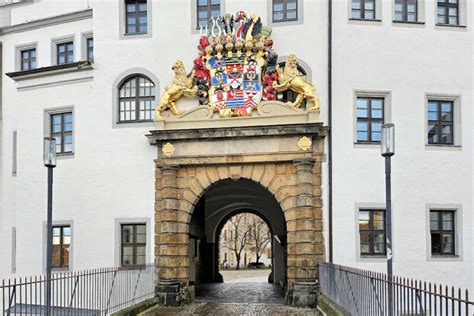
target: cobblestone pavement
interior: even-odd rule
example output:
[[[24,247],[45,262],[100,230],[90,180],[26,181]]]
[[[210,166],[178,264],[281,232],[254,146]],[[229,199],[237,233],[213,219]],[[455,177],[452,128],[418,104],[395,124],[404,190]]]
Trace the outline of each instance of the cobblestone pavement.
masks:
[[[247,303],[248,304],[238,303],[219,304],[211,303],[194,303],[186,306],[177,308],[163,307],[159,307],[145,314],[147,316],[162,316],[181,315],[185,316],[196,315],[211,315],[215,316],[240,315],[263,316],[284,316],[288,315],[295,316],[315,316],[320,315],[315,309],[303,309],[295,308],[279,304]]]
[[[321,315],[314,309],[300,309],[284,305],[284,294],[282,288],[276,285],[262,282],[257,283],[243,282],[235,283],[219,283],[199,285],[196,289],[196,298],[193,304],[177,308],[169,307],[157,307],[145,314],[146,316],[191,315],[211,315],[215,316],[228,315],[282,316],[285,315],[306,316]]]
[[[277,304],[284,304],[284,294],[282,288],[273,284],[260,282],[258,283],[253,283],[244,282],[240,283],[221,283],[205,284],[196,286],[196,303],[254,303]]]

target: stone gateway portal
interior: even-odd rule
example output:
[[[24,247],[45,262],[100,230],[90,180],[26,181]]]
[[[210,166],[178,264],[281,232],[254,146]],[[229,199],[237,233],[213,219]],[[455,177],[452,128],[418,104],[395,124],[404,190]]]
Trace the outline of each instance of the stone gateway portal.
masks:
[[[324,256],[321,188],[322,178],[321,174],[326,130],[319,121],[320,100],[315,91],[315,86],[300,72],[297,56],[290,54],[285,63],[277,64],[278,55],[273,49],[272,28],[263,26],[258,14],[249,16],[242,10],[233,15],[228,14],[210,19],[208,28],[202,30],[193,70],[187,74],[183,61],[177,60],[173,66],[174,81],[164,92],[156,109],[157,128],[147,135],[151,144],[157,146],[155,221],[155,256],[158,269],[157,295],[163,305],[177,305],[192,301],[200,284],[224,281],[218,270],[219,250],[218,235],[226,218],[249,209],[266,221],[272,233],[272,270],[268,281],[284,288],[287,304],[301,306],[316,306],[317,264]],[[187,108],[176,104],[183,96],[199,96],[199,105],[187,103]]]
[[[151,131],[148,137],[151,143],[158,147],[156,165],[155,255],[158,268],[158,295],[164,305],[176,305],[193,300],[196,285],[204,283],[223,281],[217,270],[218,246],[216,242],[219,226],[229,215],[245,208],[253,209],[269,223],[273,233],[272,249],[274,254],[270,281],[285,287],[287,303],[295,305],[308,305],[317,275],[316,265],[324,256],[324,245],[322,227],[321,170],[325,129],[321,123],[306,123],[296,124],[223,127],[192,129],[168,129]],[[225,125],[235,124],[235,121],[227,121]],[[308,113],[299,113],[304,117],[308,118]],[[262,117],[259,121],[264,124],[266,119]]]

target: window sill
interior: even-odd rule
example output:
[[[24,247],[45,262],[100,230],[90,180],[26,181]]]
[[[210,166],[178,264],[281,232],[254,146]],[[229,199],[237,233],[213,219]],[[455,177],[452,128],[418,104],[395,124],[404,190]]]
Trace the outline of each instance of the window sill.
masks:
[[[70,153],[58,153],[57,155],[57,159],[61,160],[64,159],[70,159],[74,158],[74,152]]]
[[[140,39],[149,38],[152,36],[151,32],[142,32],[140,33],[125,33],[121,34],[120,38],[123,39]]]
[[[457,255],[429,255],[428,260],[426,261],[437,262],[448,262],[463,261],[461,256]]]
[[[361,255],[360,258],[363,259],[385,259],[388,257],[385,255],[371,255],[365,254],[367,255]]]
[[[52,268],[51,272],[54,274],[61,273],[69,272],[70,271],[69,267],[65,268]]]
[[[146,35],[149,33],[145,32],[138,32],[136,33],[124,33],[124,36],[133,36]]]
[[[466,25],[462,25],[444,24],[437,23],[436,26],[449,28],[464,28],[468,27]]]
[[[387,256],[385,255],[358,255],[357,261],[362,262],[367,262],[382,263],[386,263],[387,259]]]
[[[76,72],[84,70],[89,70],[93,69],[92,64],[88,61],[81,61],[77,62],[63,64],[37,68],[30,70],[26,71],[22,71],[12,72],[6,73],[7,76],[16,81],[18,81],[40,77],[73,72]]]
[[[372,149],[379,148],[380,146],[380,142],[354,142],[353,144],[354,148],[363,148]]]
[[[460,151],[462,150],[462,146],[461,145],[457,145],[439,144],[425,144],[425,149],[428,150],[441,150],[456,151]]]
[[[370,19],[354,18],[349,18],[349,21],[354,21],[369,22],[382,22],[382,20],[380,19]]]
[[[404,21],[394,20],[391,22],[398,24],[407,24],[420,25],[424,25],[425,23],[426,22],[416,21]]]

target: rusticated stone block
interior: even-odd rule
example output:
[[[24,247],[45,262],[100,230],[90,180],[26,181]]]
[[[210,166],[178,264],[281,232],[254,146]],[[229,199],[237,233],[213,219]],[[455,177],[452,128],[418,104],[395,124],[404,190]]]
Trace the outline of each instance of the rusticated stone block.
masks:
[[[221,180],[228,179],[230,178],[229,169],[227,166],[219,166],[217,169],[220,181]]]
[[[316,235],[314,231],[297,231],[295,232],[288,232],[287,238],[288,242],[288,243],[307,242],[314,242],[315,238],[315,234]]]
[[[296,244],[296,248],[295,253],[298,255],[315,255],[319,252],[317,252],[316,244],[312,243],[303,243],[299,242],[297,243]]]
[[[240,178],[242,173],[242,167],[237,165],[233,165],[229,167],[229,171],[230,177],[231,179],[236,180]]]
[[[304,231],[313,230],[315,229],[315,225],[314,220],[305,218],[307,219],[298,219],[290,221],[287,222],[287,230],[288,232],[295,231]]]
[[[214,183],[220,180],[219,174],[217,170],[217,167],[213,166],[208,166],[207,168],[206,166],[206,171],[211,183]]]
[[[282,163],[277,163],[275,169],[275,173],[278,175],[285,175],[286,173],[286,164]]]
[[[205,167],[200,167],[196,169],[196,178],[199,182],[202,188],[204,189],[208,188],[211,184],[211,181],[208,176]]]
[[[265,170],[265,165],[261,164],[258,164],[254,166],[251,178],[256,182],[260,182],[260,180]]]
[[[160,256],[157,261],[158,262],[158,266],[163,267],[169,268],[176,267],[176,268],[181,267],[188,267],[189,263],[189,261],[188,256],[181,256],[175,255],[173,256]],[[179,278],[179,269],[177,272]]]
[[[188,234],[180,233],[162,233],[159,235],[159,239],[158,243],[161,244],[172,244],[170,245],[176,244],[174,245],[181,244],[188,244],[189,240],[189,238]]]
[[[188,189],[184,189],[179,191],[179,199],[183,199],[187,201],[192,204],[194,204],[199,200],[198,195],[197,195],[192,191]]]
[[[314,206],[314,197],[311,195],[300,194],[296,196],[295,205],[297,207],[307,207],[309,208]]]
[[[244,165],[242,169],[242,172],[241,177],[247,179],[251,179],[251,177],[253,169],[253,165]]]
[[[260,182],[264,187],[268,187],[273,178],[275,174],[275,165],[273,164],[269,164],[265,166],[265,171],[263,175],[260,180]]]
[[[160,224],[159,231],[162,233],[188,233],[189,231],[189,225],[185,223],[171,222],[163,222],[161,223]]]
[[[158,254],[164,256],[188,256],[188,246],[186,245],[160,245],[159,249],[158,250]]]
[[[178,199],[164,198],[161,201],[161,209],[164,210],[178,210],[179,208],[179,201]]]

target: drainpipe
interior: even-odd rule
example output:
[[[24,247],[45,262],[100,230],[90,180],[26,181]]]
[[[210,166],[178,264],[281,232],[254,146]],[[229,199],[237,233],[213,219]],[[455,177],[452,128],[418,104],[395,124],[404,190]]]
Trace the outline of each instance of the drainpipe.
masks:
[[[328,68],[328,126],[329,124],[328,137],[328,214],[329,249],[329,262],[332,263],[333,261],[333,206],[332,169],[332,0],[328,0]]]

